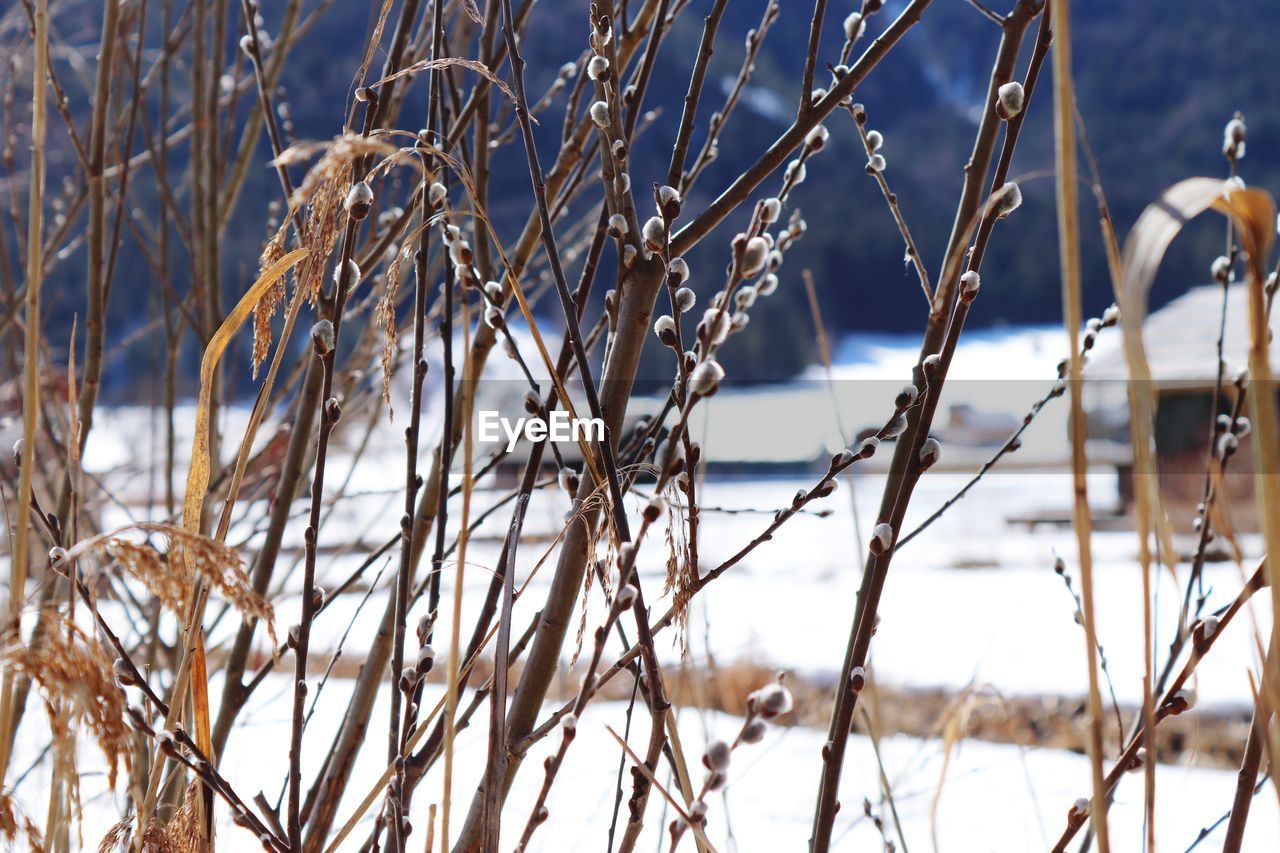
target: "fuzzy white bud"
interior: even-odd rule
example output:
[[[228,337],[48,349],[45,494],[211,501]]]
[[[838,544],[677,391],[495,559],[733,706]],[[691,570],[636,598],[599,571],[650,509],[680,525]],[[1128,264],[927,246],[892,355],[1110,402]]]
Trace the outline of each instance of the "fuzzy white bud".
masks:
[[[714,392],[724,377],[724,369],[713,359],[708,359],[699,363],[690,374],[689,381],[690,390],[696,394],[705,396]]]
[[[747,242],[742,254],[740,269],[740,274],[744,277],[750,277],[754,276],[762,271],[768,259],[770,250],[768,243],[760,236],[750,238]]]
[[[615,213],[609,217],[608,224],[609,233],[615,237],[620,238],[625,236],[628,231],[628,224],[626,219],[621,213]]]
[[[847,41],[854,41],[861,36],[865,28],[865,21],[861,13],[855,12],[848,15],[843,22],[843,27],[845,35]]]
[[[589,115],[594,124],[601,128],[607,127],[610,122],[610,116],[608,104],[603,101],[597,101],[592,103],[589,109]]]
[[[996,110],[998,115],[1006,121],[1011,119],[1023,111],[1025,100],[1025,93],[1022,84],[1016,81],[1004,83],[998,88]]]
[[[593,55],[587,65],[587,71],[588,75],[591,80],[598,80],[606,76],[609,70],[610,66],[608,59],[599,55]]]
[[[875,153],[869,158],[865,168],[868,173],[881,173],[886,169],[887,163],[883,155],[879,153]]]
[[[887,523],[880,523],[873,527],[870,548],[873,554],[879,555],[888,551],[893,543],[894,535],[892,526]]]
[[[1017,182],[1009,181],[1000,187],[991,197],[991,209],[995,216],[1002,219],[1008,216],[1022,204],[1022,195]]]
[[[675,257],[668,263],[667,270],[668,276],[673,279],[676,285],[682,284],[688,280],[690,273],[689,267],[686,261],[681,257]]]
[[[693,290],[687,287],[681,287],[676,290],[674,298],[675,306],[678,311],[682,313],[686,313],[693,308],[696,302],[696,296]]]
[[[866,136],[866,142],[868,147],[874,152],[879,151],[883,144],[884,138],[881,132],[877,130],[870,130]]]
[[[655,216],[646,220],[642,228],[642,234],[646,248],[652,251],[660,251],[665,249],[666,243],[666,228],[664,220],[659,216]]]

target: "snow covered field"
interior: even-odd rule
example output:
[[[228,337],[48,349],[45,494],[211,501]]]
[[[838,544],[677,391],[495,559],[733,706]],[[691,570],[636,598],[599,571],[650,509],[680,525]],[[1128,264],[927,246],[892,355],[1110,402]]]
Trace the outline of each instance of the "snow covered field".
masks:
[[[1008,516],[1068,507],[1071,481],[1063,471],[996,470],[926,533],[898,552],[880,607],[882,621],[873,645],[872,678],[889,686],[959,689],[974,683],[1006,695],[1084,696],[1087,683],[1082,629],[1073,621],[1074,603],[1052,566],[1057,553],[1075,574],[1076,544],[1069,528],[1010,526]],[[860,559],[884,484],[881,474],[864,472],[814,508],[832,511],[826,518],[803,514],[695,598],[691,606],[686,664],[744,662],[784,669],[818,681],[833,678],[843,656],[860,576]],[[939,795],[945,746],[936,740],[894,736],[879,744],[909,850],[1002,851],[1047,849],[1062,829],[1070,802],[1088,792],[1088,761],[1071,752],[966,741],[952,754]],[[711,799],[708,835],[719,850],[766,851],[805,848],[825,731],[801,727],[773,728],[762,744],[737,751],[727,792]],[[549,803],[552,815],[572,808],[573,821],[548,821],[535,836],[535,850],[603,850],[612,812],[618,750],[605,726],[625,727],[625,704],[604,702],[590,706]],[[363,544],[349,553],[321,557],[319,582],[330,589],[395,532],[401,497],[384,473],[401,465],[401,444],[392,440],[372,446],[356,465],[348,452],[332,462],[330,478],[356,497],[339,503],[322,530],[321,547]],[[1142,594],[1133,533],[1100,531],[1093,536],[1099,632],[1121,704],[1140,702]],[[813,477],[794,474],[776,477],[713,477],[706,482],[700,552],[704,572],[735,554]],[[223,769],[243,793],[277,797],[287,764],[288,678],[272,676],[255,697],[232,741]],[[1230,805],[1235,779],[1228,771],[1162,764],[1157,775],[1157,839],[1161,850],[1183,850]],[[1251,703],[1248,673],[1257,669],[1255,634],[1270,627],[1265,594],[1231,625],[1197,670],[1198,709],[1246,712]],[[142,500],[158,488],[140,474],[149,468],[148,416],[140,410],[104,410],[94,433],[88,467]],[[856,736],[850,746],[837,825],[841,850],[878,850],[879,833],[863,815],[862,800],[869,797],[894,837],[893,820],[881,800],[876,759],[869,739]],[[515,631],[522,630],[539,606],[554,564],[537,569],[568,506],[567,496],[555,489],[539,492],[531,505],[515,581],[530,583],[515,609]],[[956,359],[969,378],[983,378],[983,365],[1019,363],[1028,377],[1052,381],[1059,340],[1038,330],[1021,335],[980,337]],[[317,655],[331,653],[339,634],[352,624],[343,658],[357,661],[376,629],[386,597],[379,594],[357,615],[358,595],[338,599],[317,621]],[[499,512],[482,527],[469,551],[462,599],[465,637],[487,588],[508,514]],[[309,728],[304,779],[318,767],[345,708],[350,681],[331,680]],[[459,740],[454,808],[465,810],[483,763],[487,725],[481,712]],[[1245,562],[1210,564],[1206,573],[1210,610],[1231,601],[1256,562],[1261,543],[1244,536]],[[1115,850],[1140,850],[1142,811],[1141,784],[1123,783],[1111,814]],[[732,737],[741,723],[724,714],[685,709],[679,715],[681,736],[691,757],[707,737]],[[942,471],[924,476],[905,525],[909,531],[956,491],[969,473]],[[85,777],[85,844],[90,847],[121,813],[96,776]],[[1258,795],[1245,850],[1280,848],[1280,813],[1273,790]],[[658,598],[668,554],[659,530],[642,545],[639,562],[647,595],[661,614],[670,600]],[[553,736],[532,753],[507,807],[522,822],[541,784],[540,759],[559,739]],[[1161,663],[1182,595],[1169,573],[1158,572],[1157,648]],[[344,819],[378,779],[380,749],[368,749],[358,763],[339,819]],[[902,346],[871,354],[867,377],[888,378],[910,369]],[[414,798],[418,843],[427,804],[442,802],[438,770]],[[1114,503],[1115,474],[1099,467],[1089,486],[1100,507]],[[108,506],[103,515],[109,527],[141,520],[138,506]],[[18,791],[27,809],[43,809],[39,770]],[[683,660],[674,631],[658,636],[658,651],[673,665]],[[285,626],[295,620],[298,600],[285,589],[277,600],[278,619]],[[290,526],[284,560],[300,559],[301,523]],[[647,849],[659,850],[665,821],[649,820]],[[586,625],[598,625],[604,609],[593,588]],[[641,750],[648,733],[640,710],[631,741]],[[236,829],[224,828],[225,849],[246,849]],[[506,493],[500,489],[476,493],[477,511]],[[846,353],[845,378],[859,378],[862,362]],[[379,705],[371,729],[379,740],[388,712]],[[1061,415],[1050,409],[1044,429],[1061,429]],[[228,619],[209,638],[215,644],[233,628]],[[452,567],[446,567],[443,595],[451,601]],[[234,411],[226,431],[238,435]]]

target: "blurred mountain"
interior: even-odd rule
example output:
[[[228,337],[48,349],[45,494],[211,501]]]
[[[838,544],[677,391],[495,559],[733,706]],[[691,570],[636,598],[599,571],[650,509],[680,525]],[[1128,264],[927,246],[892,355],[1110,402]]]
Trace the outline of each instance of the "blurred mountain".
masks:
[[[1072,4],[1074,61],[1079,108],[1121,239],[1143,208],[1170,184],[1190,175],[1226,175],[1220,150],[1223,124],[1239,109],[1250,127],[1242,175],[1249,184],[1280,189],[1280,89],[1275,86],[1271,51],[1280,27],[1280,5],[1273,0],[1209,3],[1202,0],[1077,0]],[[778,292],[756,310],[748,333],[735,337],[724,357],[734,378],[775,379],[791,375],[818,356],[800,271],[812,269],[828,330],[908,331],[921,328],[926,308],[914,272],[903,263],[903,244],[875,183],[862,169],[866,159],[847,114],[838,112],[827,121],[832,137],[791,199],[808,223],[807,235],[788,254]],[[868,110],[869,125],[884,133],[887,176],[933,277],[940,266],[1000,31],[964,0],[935,0],[918,24],[854,95]],[[983,291],[969,322],[979,326],[1053,322],[1061,317],[1054,202],[1050,69],[1046,66],[1010,173],[1021,182],[1025,205],[998,228],[983,266]],[[778,137],[794,114],[813,4],[784,0],[743,101],[727,125],[717,159],[695,185],[685,209],[696,210],[720,192]],[[290,58],[279,92],[289,111],[294,139],[330,138],[348,106],[347,96],[378,2],[332,3]],[[632,148],[632,184],[641,188],[663,179],[708,0],[692,0],[662,48],[645,106],[660,113]],[[543,92],[562,63],[579,58],[586,42],[585,4],[572,0],[540,0],[525,40],[531,93]],[[266,206],[280,194],[274,175],[266,167],[253,169],[227,234],[223,283],[230,295],[252,276],[265,230]],[[710,113],[719,107],[742,61],[745,31],[758,24],[766,0],[732,0],[721,26],[694,142],[695,151]],[[1159,305],[1207,278],[1209,265],[1225,246],[1222,221],[1207,219],[1174,244],[1152,297]],[[528,176],[517,144],[496,161],[491,192],[497,231],[509,239],[529,214]],[[143,292],[151,272],[137,250],[127,243],[120,257],[110,327],[117,336],[148,321],[147,311],[124,291]],[[50,339],[65,341],[74,312],[83,316],[83,247],[59,267],[49,286]],[[1112,299],[1091,193],[1081,187],[1086,311],[1098,314]],[[702,302],[722,284],[730,237],[746,218],[742,211],[688,256]],[[61,3],[58,24],[61,37],[86,46],[96,43],[96,4]],[[836,58],[842,38],[840,22],[858,3],[830,2],[819,65]],[[153,356],[143,345],[121,355],[107,391],[128,394],[129,363]],[[540,133],[545,158],[552,156],[564,105],[560,103],[546,113]],[[425,112],[424,85],[415,84],[399,123],[407,129]],[[654,351],[641,373],[654,381],[670,377],[669,357]],[[886,27],[906,0],[892,0],[873,20],[867,39]],[[136,205],[155,202],[144,171],[130,190]],[[52,158],[51,181],[74,165],[69,147]],[[780,173],[761,186],[757,198],[777,191]],[[1018,65],[1020,78],[1034,41],[1034,25]],[[267,8],[267,30],[275,28],[280,11]],[[270,155],[265,139],[258,145],[263,165]],[[1002,12],[1013,0],[991,0],[990,5]]]

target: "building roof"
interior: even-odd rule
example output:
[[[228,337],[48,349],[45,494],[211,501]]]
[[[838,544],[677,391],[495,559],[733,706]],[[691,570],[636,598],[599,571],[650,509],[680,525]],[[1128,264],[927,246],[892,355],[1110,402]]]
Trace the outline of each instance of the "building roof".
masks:
[[[1159,389],[1212,387],[1217,381],[1217,344],[1222,321],[1223,295],[1220,285],[1195,286],[1146,318],[1143,338],[1153,378]],[[1228,367],[1227,378],[1247,365],[1250,342],[1246,284],[1233,282],[1227,289],[1227,298],[1223,355]],[[1128,375],[1120,330],[1104,332],[1097,349],[1086,368],[1085,378],[1095,380],[1125,379]],[[1270,319],[1273,335],[1280,330],[1280,316],[1273,312]],[[1273,369],[1280,370],[1280,354],[1272,346],[1271,359]]]

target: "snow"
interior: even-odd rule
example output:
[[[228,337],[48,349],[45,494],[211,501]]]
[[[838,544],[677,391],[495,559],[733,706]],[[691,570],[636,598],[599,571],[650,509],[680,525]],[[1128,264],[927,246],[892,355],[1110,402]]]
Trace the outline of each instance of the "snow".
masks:
[[[1051,567],[1057,553],[1077,576],[1077,546],[1070,528],[1012,526],[1009,516],[1068,508],[1072,492],[1066,470],[1001,467],[987,476],[926,533],[897,552],[879,609],[882,620],[872,647],[871,678],[878,684],[958,690],[972,685],[1007,696],[1083,696],[1087,686],[1084,639],[1069,592]],[[860,578],[861,560],[884,486],[882,470],[861,464],[835,494],[812,507],[830,515],[802,514],[692,600],[687,663],[746,661],[830,683],[840,667]],[[936,849],[954,851],[1045,849],[1061,830],[1069,803],[1088,792],[1088,760],[1064,751],[966,741],[953,752],[938,796],[945,749],[939,741],[894,735],[879,744],[910,849],[929,849],[936,828]],[[727,795],[711,797],[709,835],[718,850],[802,850],[809,830],[824,730],[772,727],[764,742],[735,754]],[[334,455],[329,482],[360,496],[338,504],[321,532],[322,555],[318,583],[331,589],[394,532],[402,497],[385,472],[401,470],[400,421],[382,430],[358,464],[348,443]],[[605,726],[623,730],[625,706],[602,701],[589,706],[549,804],[552,818],[535,834],[534,850],[601,849],[612,812],[618,751]],[[974,333],[956,356],[947,400],[1018,415],[1052,383],[1067,340],[1059,328]],[[1099,635],[1121,703],[1140,702],[1142,581],[1132,532],[1096,532],[1092,538]],[[86,469],[119,485],[127,502],[103,508],[107,528],[149,517],[163,486],[145,473],[162,454],[161,427],[144,409],[102,410],[90,441]],[[712,477],[702,487],[701,569],[714,568],[765,529],[775,511],[818,477],[793,472],[784,476]],[[287,761],[288,678],[272,675],[255,697],[227,752],[223,768],[238,790],[276,798]],[[918,354],[914,340],[867,335],[842,341],[833,375],[838,387],[869,389],[857,407],[841,410],[846,432],[880,418]],[[1234,773],[1191,766],[1159,767],[1156,836],[1161,849],[1183,849],[1231,804]],[[1197,670],[1198,710],[1248,712],[1251,673],[1257,670],[1255,639],[1269,628],[1269,596],[1262,594],[1227,629]],[[534,495],[517,564],[517,583],[529,585],[515,607],[516,631],[529,624],[554,570],[551,536],[563,525],[568,496],[551,488]],[[870,740],[851,738],[837,826],[837,850],[878,850],[878,833],[862,813],[862,798],[870,798],[891,829],[893,820],[880,802],[876,759]],[[327,655],[350,622],[345,659],[359,660],[381,617],[387,596],[378,591],[359,614],[356,595],[338,599],[317,621],[316,656]],[[463,592],[464,637],[489,584],[508,517],[500,511],[480,527],[469,549]],[[989,449],[921,479],[904,527],[910,531],[963,485]],[[343,713],[351,682],[334,678],[318,703],[304,752],[304,779],[312,778]],[[465,811],[487,751],[487,711],[480,713],[458,740],[454,800]],[[541,761],[558,734],[532,752],[508,803],[503,849],[513,846],[541,782]],[[341,815],[344,820],[381,772],[387,707],[379,703]],[[1205,573],[1211,610],[1233,599],[1262,549],[1256,537],[1242,536],[1245,562],[1210,564]],[[90,848],[122,812],[122,794],[106,795],[101,776],[85,777],[85,845]],[[680,709],[680,733],[693,766],[706,737],[731,737],[741,723],[728,715]],[[1111,815],[1114,849],[1140,849],[1142,786],[1124,782]],[[670,596],[660,596],[667,558],[664,534],[658,529],[643,544],[638,563],[655,615],[666,611]],[[1065,407],[1054,402],[1028,433],[1023,458],[1046,460],[1060,444]],[[1157,658],[1162,663],[1182,592],[1167,571],[1156,569]],[[1266,789],[1256,800],[1245,850],[1275,849],[1280,833],[1276,798]],[[830,432],[835,420],[822,369],[814,368],[799,382],[776,391],[811,395],[814,430]],[[1096,508],[1115,504],[1117,485],[1114,470],[1098,466],[1090,472],[1089,491]],[[438,770],[417,794],[413,818],[421,844],[427,803],[442,801]],[[752,403],[763,431],[795,414],[766,394]],[[19,799],[33,814],[43,814],[44,768],[19,789]],[[642,849],[658,849],[666,821],[655,797]],[[298,598],[287,591],[276,600],[280,627],[296,621]],[[675,633],[658,635],[658,651],[669,665],[683,661]],[[224,435],[239,435],[246,412],[233,407],[222,414]],[[287,531],[285,565],[298,558],[302,524]],[[180,448],[189,443],[193,409],[177,410]],[[474,495],[473,515],[507,493],[483,488]],[[603,614],[599,590],[593,587],[586,617],[590,629]],[[630,742],[642,752],[648,723],[639,711]],[[209,631],[214,646],[235,630],[230,617]],[[224,826],[225,849],[240,850],[247,837]],[[19,742],[18,767],[36,758],[30,738]],[[453,564],[446,561],[443,596],[452,601]],[[240,543],[253,533],[238,521],[230,538]],[[711,454],[718,441],[695,419]],[[126,643],[137,639],[129,625],[116,624]],[[261,517],[260,506],[241,506],[241,516]],[[96,750],[86,744],[81,760],[92,767]],[[448,637],[449,615],[441,614],[440,636]],[[393,558],[371,566],[369,580]]]

